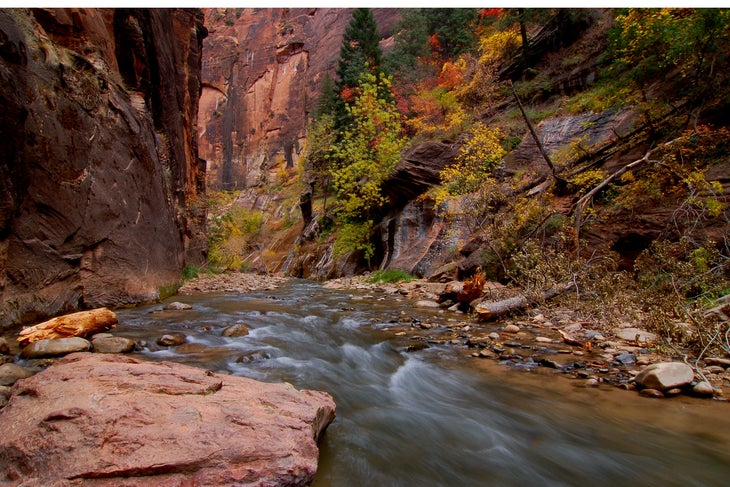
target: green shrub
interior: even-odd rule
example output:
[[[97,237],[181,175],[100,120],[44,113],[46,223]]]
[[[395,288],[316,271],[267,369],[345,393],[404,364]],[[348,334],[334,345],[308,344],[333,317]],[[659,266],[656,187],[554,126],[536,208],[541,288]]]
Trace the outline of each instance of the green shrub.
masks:
[[[407,282],[413,281],[416,277],[404,271],[397,269],[386,269],[388,270],[374,272],[368,280],[371,283],[384,283]]]

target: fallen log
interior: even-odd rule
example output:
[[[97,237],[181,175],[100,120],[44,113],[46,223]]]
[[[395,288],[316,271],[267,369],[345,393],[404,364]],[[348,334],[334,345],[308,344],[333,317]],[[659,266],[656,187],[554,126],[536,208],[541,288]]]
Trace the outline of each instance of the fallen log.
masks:
[[[117,322],[116,314],[106,308],[98,308],[57,317],[33,326],[27,327],[20,331],[17,340],[23,346],[42,339],[53,339],[71,337],[85,337],[113,328]]]
[[[537,304],[537,301],[530,299],[524,295],[521,295],[498,301],[483,302],[478,304],[474,309],[480,321],[484,321],[493,320],[500,317],[526,308]],[[542,292],[540,296],[542,300],[549,300],[569,290],[575,286],[573,283],[562,285],[551,288]]]

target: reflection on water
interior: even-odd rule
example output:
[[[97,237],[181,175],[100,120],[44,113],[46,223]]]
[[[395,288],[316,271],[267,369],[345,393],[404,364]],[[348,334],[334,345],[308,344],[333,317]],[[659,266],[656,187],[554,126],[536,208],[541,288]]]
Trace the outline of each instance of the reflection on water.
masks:
[[[413,353],[397,353],[383,336],[373,331],[406,309],[413,316],[430,313],[422,319],[446,319],[429,310],[408,309],[408,301],[353,300],[345,293],[325,289],[316,283],[294,281],[278,290],[247,294],[185,296],[174,298],[195,305],[191,311],[158,312],[160,305],[118,311],[118,334],[148,341],[151,346],[141,354],[153,360],[173,360],[266,381],[288,381],[300,388],[326,390],[337,402],[337,417],[320,442],[320,466],[314,486],[434,486],[663,485],[724,485],[730,477],[730,418],[727,404],[683,398],[659,401],[620,391],[576,389],[569,380],[511,371],[484,361],[466,362],[444,349],[433,348]],[[171,348],[154,346],[154,338],[166,332],[185,332],[189,342],[205,345],[204,351],[182,354]],[[247,336],[232,338],[220,337],[221,330],[236,322],[245,322],[251,330]]]

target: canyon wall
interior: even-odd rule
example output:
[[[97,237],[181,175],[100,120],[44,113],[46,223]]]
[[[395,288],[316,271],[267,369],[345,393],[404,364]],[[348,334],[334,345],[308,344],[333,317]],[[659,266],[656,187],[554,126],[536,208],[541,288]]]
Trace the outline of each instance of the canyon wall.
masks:
[[[334,78],[343,33],[350,21],[352,9],[306,9],[302,8],[238,9],[214,9],[205,10],[205,21],[210,33],[204,42],[199,128],[199,144],[201,156],[208,161],[207,182],[210,189],[241,189],[277,181],[277,171],[294,168],[303,153],[307,118],[318,97],[322,81],[327,73]],[[401,14],[396,9],[372,9],[386,49]]]
[[[197,125],[202,41],[206,34],[202,11],[189,9],[5,9],[0,10],[0,179],[0,328],[86,307],[115,306],[156,298],[180,281],[182,268],[189,263],[200,265],[205,262],[206,250],[202,196],[205,190],[205,162],[198,158]]]

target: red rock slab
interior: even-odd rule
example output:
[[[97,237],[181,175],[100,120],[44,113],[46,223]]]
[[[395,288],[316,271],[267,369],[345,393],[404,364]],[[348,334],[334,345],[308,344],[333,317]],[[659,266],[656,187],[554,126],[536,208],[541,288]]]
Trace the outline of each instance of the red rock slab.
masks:
[[[317,440],[335,416],[335,404],[328,393],[296,389],[289,384],[265,383],[246,378],[216,374],[205,370],[169,362],[148,362],[120,355],[74,353],[36,375],[15,383],[9,403],[0,413],[0,480],[29,486],[64,485],[155,486],[176,485],[309,485],[316,471],[318,456]]]

